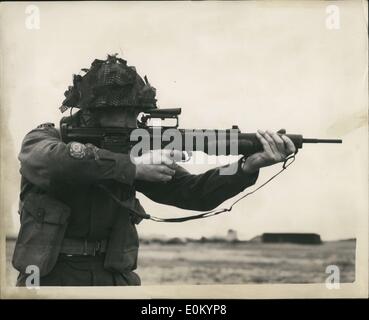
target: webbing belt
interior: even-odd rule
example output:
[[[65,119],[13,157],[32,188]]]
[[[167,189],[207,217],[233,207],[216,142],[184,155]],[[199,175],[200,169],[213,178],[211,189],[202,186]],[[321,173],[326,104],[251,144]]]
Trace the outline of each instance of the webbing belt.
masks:
[[[73,255],[91,255],[95,256],[97,254],[106,252],[107,248],[108,240],[91,241],[80,239],[64,238],[61,248],[60,253],[64,254]]]

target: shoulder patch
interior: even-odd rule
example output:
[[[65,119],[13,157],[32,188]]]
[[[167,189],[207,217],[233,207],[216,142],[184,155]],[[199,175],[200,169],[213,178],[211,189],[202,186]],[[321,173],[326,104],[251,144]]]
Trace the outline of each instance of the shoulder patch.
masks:
[[[69,153],[71,157],[78,159],[83,159],[86,155],[86,147],[84,144],[77,142],[72,142],[69,147]]]
[[[54,123],[46,122],[48,123],[39,124],[41,125],[37,126],[38,129],[50,128],[54,128],[55,127]]]

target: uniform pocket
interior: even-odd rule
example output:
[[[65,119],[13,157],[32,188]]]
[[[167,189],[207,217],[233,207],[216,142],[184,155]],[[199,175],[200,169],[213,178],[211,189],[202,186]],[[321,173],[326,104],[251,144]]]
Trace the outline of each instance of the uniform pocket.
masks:
[[[43,276],[49,273],[56,263],[64,236],[70,214],[70,208],[63,203],[45,194],[28,193],[21,209],[21,227],[16,244],[12,262],[14,267],[22,273],[25,273],[28,265],[36,265],[40,270],[40,275]]]
[[[120,272],[128,272],[137,268],[137,261],[139,244],[137,231],[135,225],[131,220],[131,215],[127,212],[120,212],[117,216],[110,236],[104,263],[105,269]]]

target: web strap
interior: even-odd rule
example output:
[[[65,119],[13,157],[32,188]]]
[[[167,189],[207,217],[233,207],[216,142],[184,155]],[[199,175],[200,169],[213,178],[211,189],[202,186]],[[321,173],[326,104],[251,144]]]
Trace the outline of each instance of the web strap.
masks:
[[[288,168],[295,160],[296,152],[291,155],[284,160],[281,170],[275,174],[270,178],[255,189],[243,195],[233,202],[230,207],[226,208],[222,208],[216,209],[199,214],[195,215],[181,217],[171,218],[162,218],[150,215],[148,215],[149,219],[156,222],[182,222],[199,219],[207,218],[213,216],[218,215],[225,212],[230,212],[236,204],[245,198],[253,194],[259,190],[270,182]]]

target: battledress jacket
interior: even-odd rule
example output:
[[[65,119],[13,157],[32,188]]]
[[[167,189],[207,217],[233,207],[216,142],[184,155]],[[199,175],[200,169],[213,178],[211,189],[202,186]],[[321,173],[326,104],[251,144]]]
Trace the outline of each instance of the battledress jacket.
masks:
[[[21,178],[20,206],[21,226],[12,263],[21,273],[27,265],[39,263],[41,270],[41,275],[49,273],[57,259],[58,251],[64,238],[82,239],[90,241],[112,239],[112,233],[118,228],[116,232],[124,238],[116,241],[110,255],[116,256],[116,263],[106,265],[108,269],[113,265],[112,269],[134,270],[137,265],[138,237],[135,225],[142,219],[134,219],[108,194],[98,187],[102,185],[118,199],[132,203],[142,209],[136,197],[136,190],[156,202],[185,209],[201,211],[213,209],[227,199],[234,196],[256,182],[259,172],[249,175],[243,172],[240,166],[240,161],[233,164],[239,166],[235,175],[219,175],[219,168],[209,170],[202,174],[194,175],[177,165],[175,174],[170,182],[162,183],[135,180],[135,166],[127,154],[114,153],[92,145],[73,142],[66,144],[61,141],[59,131],[51,124],[44,124],[29,132],[23,140],[19,157]]]

